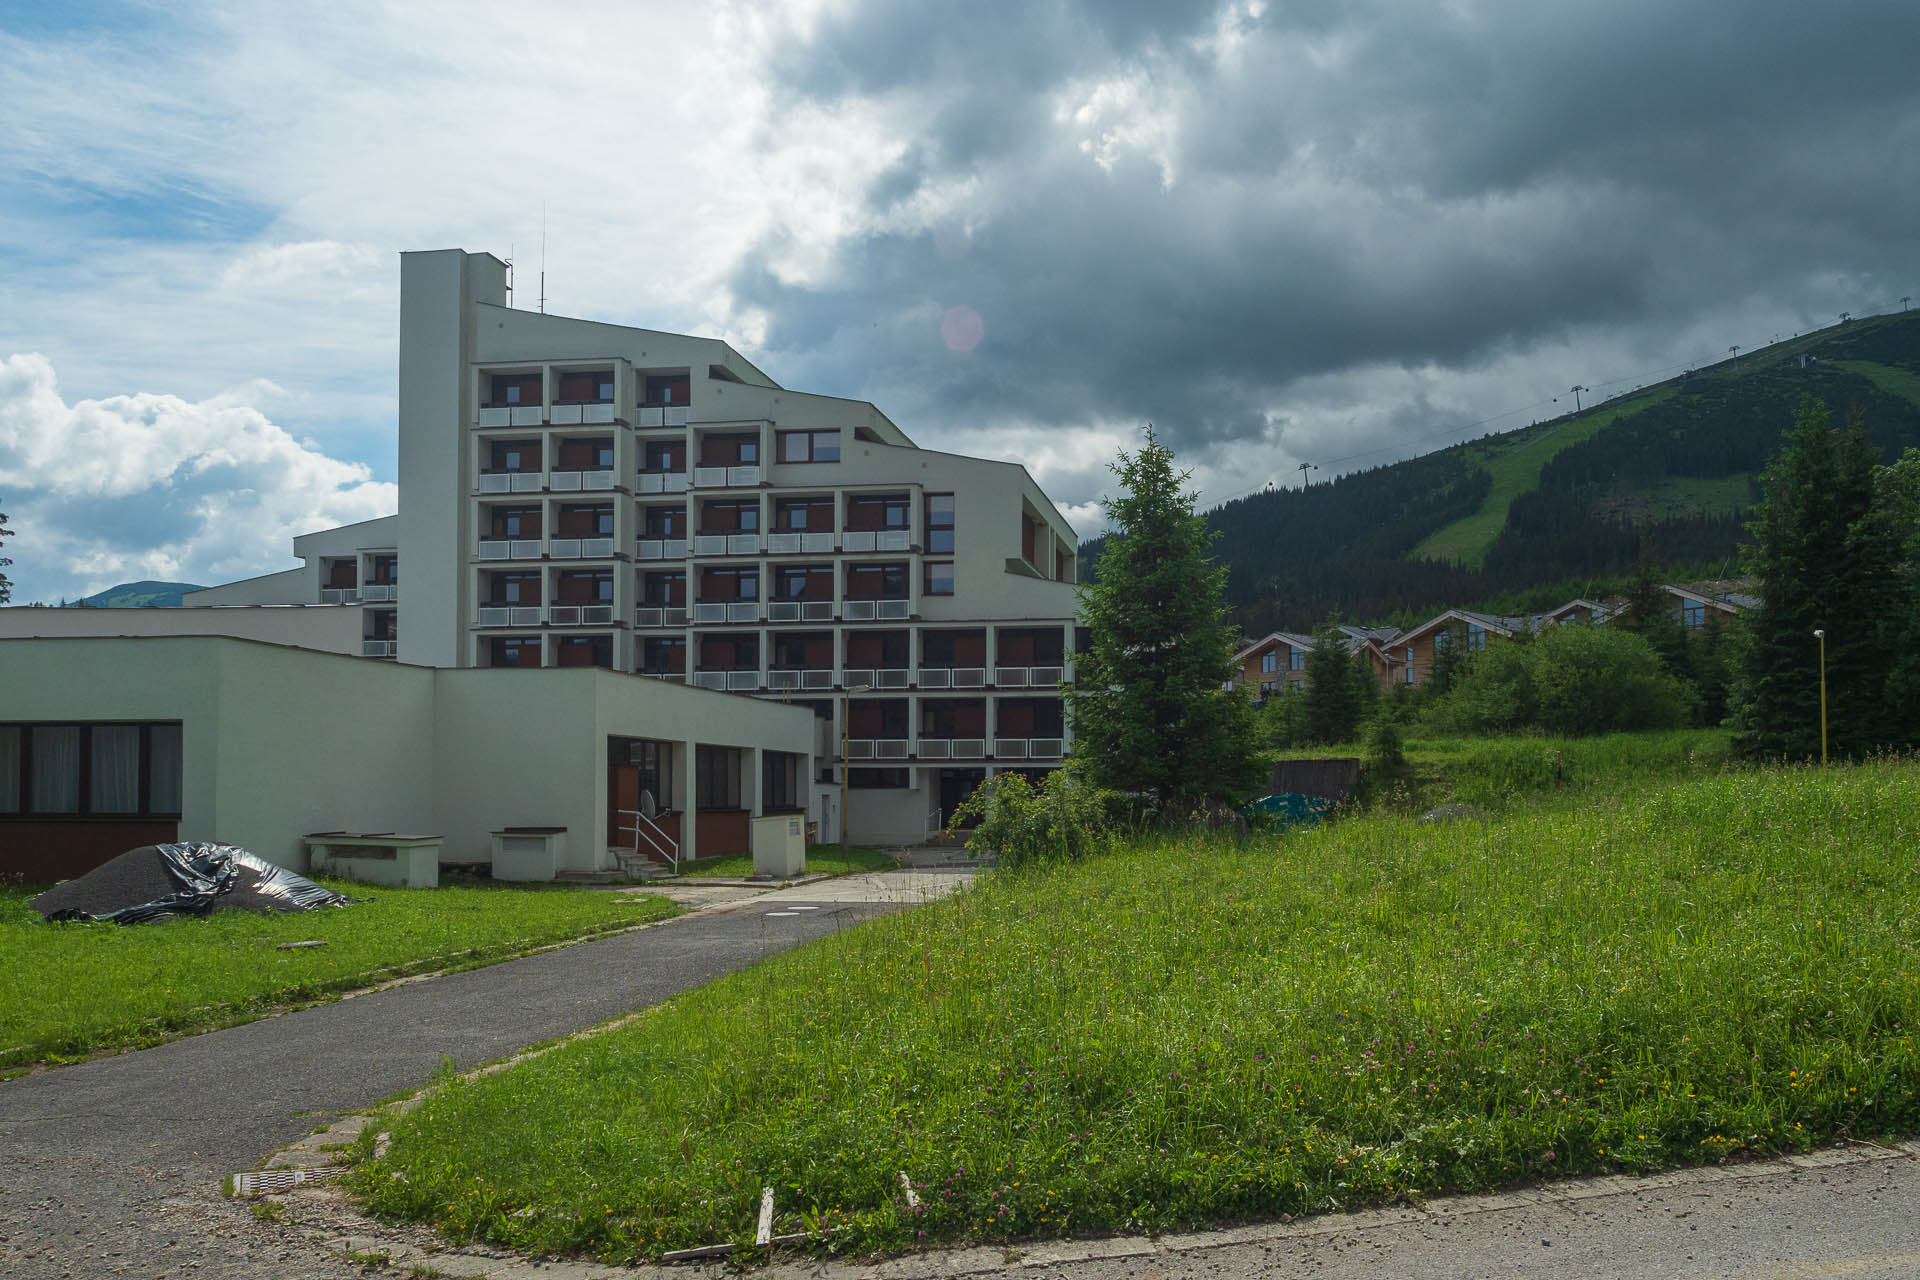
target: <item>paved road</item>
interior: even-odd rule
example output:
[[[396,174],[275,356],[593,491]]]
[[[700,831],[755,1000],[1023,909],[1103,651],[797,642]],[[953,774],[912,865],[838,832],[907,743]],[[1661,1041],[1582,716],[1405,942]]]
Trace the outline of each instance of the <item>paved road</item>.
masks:
[[[219,1180],[335,1118],[419,1085],[449,1057],[462,1069],[663,1000],[784,949],[938,893],[960,878],[951,873],[898,872],[819,883],[768,895],[738,889],[698,913],[652,928],[370,994],[159,1046],[0,1083],[0,1275],[17,1278],[100,1274],[325,1277],[356,1274],[322,1251],[258,1230],[241,1208],[217,1200]]]

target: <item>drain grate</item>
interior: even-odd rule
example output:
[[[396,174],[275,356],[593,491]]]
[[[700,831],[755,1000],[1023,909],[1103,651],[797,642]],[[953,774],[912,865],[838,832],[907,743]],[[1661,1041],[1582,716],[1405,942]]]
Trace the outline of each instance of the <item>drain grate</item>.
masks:
[[[233,1180],[235,1196],[243,1196],[282,1193],[304,1184],[333,1180],[343,1176],[347,1170],[341,1168],[320,1168],[316,1169],[273,1169],[235,1174]]]

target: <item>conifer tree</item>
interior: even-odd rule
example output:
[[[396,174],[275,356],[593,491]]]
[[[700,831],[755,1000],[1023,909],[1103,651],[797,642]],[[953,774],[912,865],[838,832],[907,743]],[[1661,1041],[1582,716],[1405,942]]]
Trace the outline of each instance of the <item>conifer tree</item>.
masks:
[[[1898,614],[1897,539],[1875,494],[1875,459],[1859,420],[1838,433],[1830,428],[1826,406],[1810,396],[1802,399],[1784,449],[1761,477],[1763,495],[1746,557],[1747,568],[1761,580],[1761,605],[1750,616],[1751,640],[1745,656],[1743,749],[1752,756],[1809,759],[1820,755],[1820,644],[1813,631],[1825,630],[1830,753],[1841,758],[1858,756],[1905,737],[1905,729],[1893,724],[1887,701],[1892,620]]]
[[[1103,502],[1111,526],[1092,581],[1080,589],[1080,604],[1091,641],[1068,695],[1075,738],[1074,752],[1097,785],[1150,796],[1164,815],[1174,815],[1205,802],[1239,800],[1258,788],[1257,726],[1245,691],[1223,688],[1231,676],[1235,638],[1226,623],[1223,598],[1226,570],[1211,560],[1212,535],[1193,511],[1194,494],[1183,489],[1190,473],[1175,473],[1172,456],[1149,426],[1143,446],[1132,455],[1122,452],[1111,468],[1121,481],[1121,494]]]

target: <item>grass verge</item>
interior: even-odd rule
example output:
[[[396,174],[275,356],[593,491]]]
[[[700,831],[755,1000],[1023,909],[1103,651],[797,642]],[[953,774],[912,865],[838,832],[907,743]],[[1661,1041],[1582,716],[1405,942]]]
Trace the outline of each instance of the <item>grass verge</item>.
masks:
[[[1500,821],[1438,827],[1382,816],[1237,845],[1196,839],[1154,842],[1088,865],[989,877],[963,893],[784,954],[664,1006],[651,1016],[487,1079],[454,1082],[396,1124],[389,1154],[361,1169],[356,1184],[375,1210],[510,1247],[630,1259],[709,1242],[750,1239],[762,1185],[778,1189],[777,1231],[825,1231],[837,1251],[1196,1226],[1511,1184],[1552,1174],[1639,1171],[1914,1129],[1920,1058],[1910,1025],[1920,1018],[1920,894],[1910,856],[1920,832],[1920,766],[1882,762],[1832,771],[1722,771],[1672,785],[1522,805]]]
[[[497,961],[539,946],[593,935],[676,914],[668,901],[575,889],[486,886],[398,889],[327,880],[328,886],[372,900],[337,910],[269,917],[235,912],[153,925],[47,924],[26,905],[37,889],[0,887],[0,971],[8,975],[9,997],[0,1003],[0,1070],[133,1047],[249,1020],[265,1013],[399,976]],[[280,952],[278,944],[308,939],[326,941],[324,946]]]
[[[899,865],[891,852],[869,847],[851,846],[843,859],[838,845],[811,845],[806,849],[806,874],[838,875],[890,870]],[[691,877],[745,878],[755,873],[751,854],[731,854],[682,864],[680,875]]]

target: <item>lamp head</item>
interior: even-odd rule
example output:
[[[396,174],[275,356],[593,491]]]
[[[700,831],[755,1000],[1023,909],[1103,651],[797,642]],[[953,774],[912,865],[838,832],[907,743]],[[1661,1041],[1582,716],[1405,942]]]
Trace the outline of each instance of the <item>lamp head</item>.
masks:
[[[1824,639],[1825,633],[1824,629],[1817,629],[1813,631],[1814,638]]]

